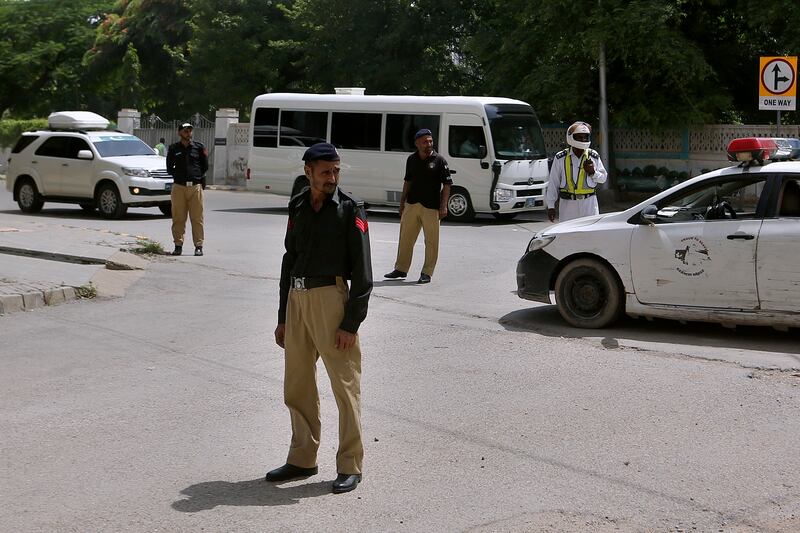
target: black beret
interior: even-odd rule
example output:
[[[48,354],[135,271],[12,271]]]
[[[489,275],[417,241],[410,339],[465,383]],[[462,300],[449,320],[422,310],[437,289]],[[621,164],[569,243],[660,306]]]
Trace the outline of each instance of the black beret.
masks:
[[[302,159],[306,162],[310,162],[318,160],[333,161],[339,161],[340,159],[339,155],[335,147],[329,143],[317,143],[308,148],[304,154]]]

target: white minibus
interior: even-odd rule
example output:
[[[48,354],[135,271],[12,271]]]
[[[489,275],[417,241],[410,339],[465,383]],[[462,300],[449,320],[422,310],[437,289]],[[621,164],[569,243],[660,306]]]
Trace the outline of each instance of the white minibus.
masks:
[[[414,133],[423,127],[433,132],[436,150],[447,158],[453,180],[448,208],[452,220],[470,221],[476,213],[492,213],[498,218],[512,218],[519,212],[544,209],[544,197],[548,174],[548,164],[540,123],[533,109],[525,102],[506,98],[446,96],[389,96],[354,94],[271,93],[257,96],[253,102],[249,138],[250,147],[246,188],[290,196],[307,185],[301,158],[307,147],[318,142],[330,142],[336,146],[342,158],[340,187],[372,206],[399,206],[407,157],[415,150]]]

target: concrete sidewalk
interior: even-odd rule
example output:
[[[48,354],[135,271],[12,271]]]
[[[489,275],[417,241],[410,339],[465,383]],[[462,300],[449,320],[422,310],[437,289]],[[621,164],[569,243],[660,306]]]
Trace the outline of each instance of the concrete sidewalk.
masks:
[[[142,275],[148,263],[143,257],[120,250],[135,248],[139,239],[133,236],[39,220],[0,217],[0,314],[32,309],[62,303],[80,297],[116,297],[124,295],[125,289]]]

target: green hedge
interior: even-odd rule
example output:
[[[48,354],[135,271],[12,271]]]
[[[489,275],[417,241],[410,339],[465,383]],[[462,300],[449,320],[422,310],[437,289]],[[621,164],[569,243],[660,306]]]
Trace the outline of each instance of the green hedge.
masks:
[[[23,120],[5,119],[0,121],[0,148],[12,147],[22,132],[32,130],[47,128],[47,119],[33,119]]]

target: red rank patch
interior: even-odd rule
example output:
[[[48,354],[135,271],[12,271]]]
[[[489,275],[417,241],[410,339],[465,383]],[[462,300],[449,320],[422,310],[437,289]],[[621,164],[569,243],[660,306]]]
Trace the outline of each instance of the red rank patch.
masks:
[[[355,224],[358,229],[363,233],[366,233],[368,229],[368,222],[364,219],[359,218],[361,217],[356,216],[355,219]]]

